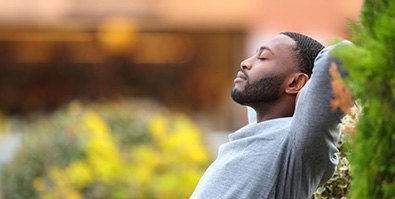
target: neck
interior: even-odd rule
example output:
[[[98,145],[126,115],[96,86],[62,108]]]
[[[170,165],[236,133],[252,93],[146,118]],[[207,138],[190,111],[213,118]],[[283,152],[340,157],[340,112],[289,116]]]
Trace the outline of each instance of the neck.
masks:
[[[284,101],[275,101],[271,102],[263,102],[251,104],[247,105],[251,107],[256,111],[257,117],[257,123],[272,119],[284,117],[290,117],[292,116],[294,111],[294,107],[290,109],[289,103],[284,103]]]

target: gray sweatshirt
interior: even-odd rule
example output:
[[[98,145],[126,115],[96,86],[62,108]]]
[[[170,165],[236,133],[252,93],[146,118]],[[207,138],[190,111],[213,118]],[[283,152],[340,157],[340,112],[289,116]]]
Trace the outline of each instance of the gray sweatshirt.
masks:
[[[338,124],[343,114],[340,110],[333,112],[330,105],[330,101],[333,97],[330,81],[329,71],[330,63],[334,61],[340,66],[339,62],[329,55],[334,46],[323,49],[315,60],[315,64],[311,78],[300,93],[293,117],[273,119],[258,123],[254,122],[245,126],[228,136],[230,141],[220,146],[217,158],[209,167],[201,178],[191,198],[196,199],[215,199],[219,198],[252,199],[258,198],[269,199],[306,199],[310,197],[320,183],[324,183],[331,177],[338,162],[336,145],[338,134]]]

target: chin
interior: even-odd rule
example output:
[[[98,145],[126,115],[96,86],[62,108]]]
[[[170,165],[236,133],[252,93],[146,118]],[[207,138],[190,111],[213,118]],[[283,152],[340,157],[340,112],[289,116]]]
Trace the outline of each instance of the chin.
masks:
[[[232,90],[232,91],[243,92],[245,88],[244,86],[239,85],[235,85]]]
[[[241,105],[245,105],[245,101],[241,98],[240,97],[240,91],[238,89],[234,88],[233,88],[231,93],[231,97],[233,101]]]

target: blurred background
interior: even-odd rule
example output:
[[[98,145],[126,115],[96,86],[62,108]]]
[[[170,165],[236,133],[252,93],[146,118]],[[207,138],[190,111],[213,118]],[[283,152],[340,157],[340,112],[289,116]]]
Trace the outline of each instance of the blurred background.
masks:
[[[303,1],[287,0],[270,1],[266,0],[192,0],[188,1],[174,0],[14,0],[0,2],[0,170],[2,198],[23,198],[33,196],[39,198],[160,198],[185,198],[189,196],[203,171],[215,156],[219,144],[227,141],[227,134],[243,126],[247,121],[246,108],[233,103],[229,95],[239,64],[245,57],[249,56],[265,41],[281,31],[295,31],[309,35],[327,45],[336,38],[348,38],[350,34],[348,25],[349,19],[357,19],[362,0],[307,0]],[[173,188],[185,186],[182,193],[175,192]],[[59,178],[69,176],[68,180]],[[108,168],[101,171],[98,167]],[[20,193],[23,187],[26,193]],[[110,161],[113,165],[105,166]]]

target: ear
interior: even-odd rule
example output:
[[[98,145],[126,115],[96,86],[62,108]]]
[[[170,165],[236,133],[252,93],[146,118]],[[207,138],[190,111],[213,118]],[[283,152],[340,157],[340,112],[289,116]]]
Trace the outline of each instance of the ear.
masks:
[[[309,77],[307,74],[303,73],[292,73],[287,80],[287,87],[285,88],[285,92],[288,94],[298,94],[301,89],[302,89],[309,79]]]

